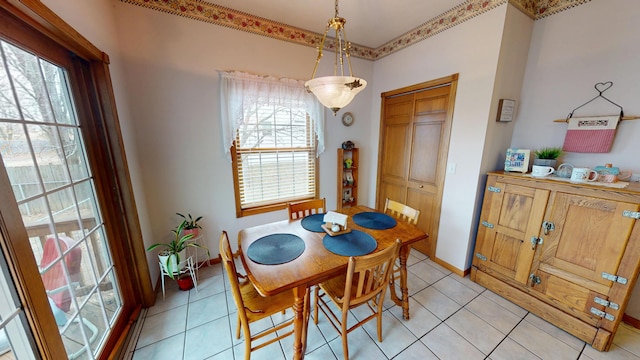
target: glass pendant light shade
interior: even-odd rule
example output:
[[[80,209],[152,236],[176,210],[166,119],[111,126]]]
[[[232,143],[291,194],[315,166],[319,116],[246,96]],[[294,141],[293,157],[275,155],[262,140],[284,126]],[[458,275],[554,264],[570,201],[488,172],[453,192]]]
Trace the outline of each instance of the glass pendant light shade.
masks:
[[[338,110],[349,104],[359,92],[361,92],[366,86],[367,82],[363,79],[354,76],[351,70],[350,53],[351,44],[346,38],[344,27],[346,20],[338,15],[338,0],[335,0],[335,16],[328,21],[326,29],[318,48],[318,53],[311,80],[308,80],[305,84],[307,91],[313,93],[324,106],[331,109],[335,116]],[[324,43],[331,28],[335,31],[334,44],[333,48],[336,53],[335,57],[334,72],[333,76],[315,77],[319,62],[323,55]],[[346,55],[349,72],[349,76],[345,76],[343,64]]]
[[[366,81],[362,79],[350,76],[325,76],[308,80],[305,85],[318,99],[324,106],[331,109],[335,113],[340,109],[349,104],[359,92],[363,90],[366,86]]]

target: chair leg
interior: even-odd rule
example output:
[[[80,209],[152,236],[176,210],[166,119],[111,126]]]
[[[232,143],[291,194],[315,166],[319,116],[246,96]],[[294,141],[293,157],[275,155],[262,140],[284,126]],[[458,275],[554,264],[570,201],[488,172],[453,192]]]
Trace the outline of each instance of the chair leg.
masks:
[[[347,326],[348,311],[347,309],[345,313],[343,309],[343,313],[341,325],[341,334],[343,350],[343,356],[345,360],[349,359],[348,349]]]
[[[391,299],[396,299],[398,298],[396,293],[395,284],[395,277],[393,271],[390,275],[389,280],[389,287],[390,291]]]
[[[314,292],[314,322],[317,326],[318,322],[318,306],[319,286],[316,286]]]
[[[251,335],[247,332],[249,331],[245,331],[245,354],[244,359],[246,360],[250,360],[251,354]]]
[[[377,326],[378,338],[378,342],[382,342],[382,313],[379,309],[377,316]]]
[[[379,294],[379,298],[377,304],[377,325],[378,341],[381,342],[383,341],[382,336],[382,322],[383,304],[385,292],[384,290]]]
[[[236,338],[239,339],[240,339],[241,322],[239,314],[237,317],[237,325]]]

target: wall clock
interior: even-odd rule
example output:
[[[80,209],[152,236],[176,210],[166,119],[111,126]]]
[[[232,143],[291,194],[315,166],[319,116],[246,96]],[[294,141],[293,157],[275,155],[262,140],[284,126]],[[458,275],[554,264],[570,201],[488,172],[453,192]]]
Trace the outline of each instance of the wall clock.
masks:
[[[342,122],[344,126],[351,126],[354,120],[354,115],[349,112],[347,112],[343,114],[342,118]]]

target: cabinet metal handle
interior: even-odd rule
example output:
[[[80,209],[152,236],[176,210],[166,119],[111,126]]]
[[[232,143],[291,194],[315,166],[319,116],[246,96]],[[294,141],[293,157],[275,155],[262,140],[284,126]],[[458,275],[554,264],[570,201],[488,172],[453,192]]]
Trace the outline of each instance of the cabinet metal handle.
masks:
[[[544,239],[533,236],[530,240],[530,241],[532,245],[532,250],[535,250],[537,245],[542,244]]]
[[[541,283],[541,278],[532,273],[529,277],[531,282],[531,287],[532,287]]]

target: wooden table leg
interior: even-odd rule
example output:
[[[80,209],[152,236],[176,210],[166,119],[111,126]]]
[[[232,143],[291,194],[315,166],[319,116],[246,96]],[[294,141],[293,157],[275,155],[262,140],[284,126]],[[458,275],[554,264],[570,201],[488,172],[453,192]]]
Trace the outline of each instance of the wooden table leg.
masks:
[[[394,299],[395,303],[403,308],[403,317],[406,321],[410,319],[409,306],[409,300],[407,280],[407,268],[406,266],[408,257],[411,247],[409,246],[402,246],[400,250],[399,258],[400,262],[400,277],[401,299]]]
[[[296,360],[303,359],[306,345],[307,322],[308,302],[308,288],[305,286],[300,286],[293,289],[295,300],[293,308],[294,314],[294,349],[293,358]]]

